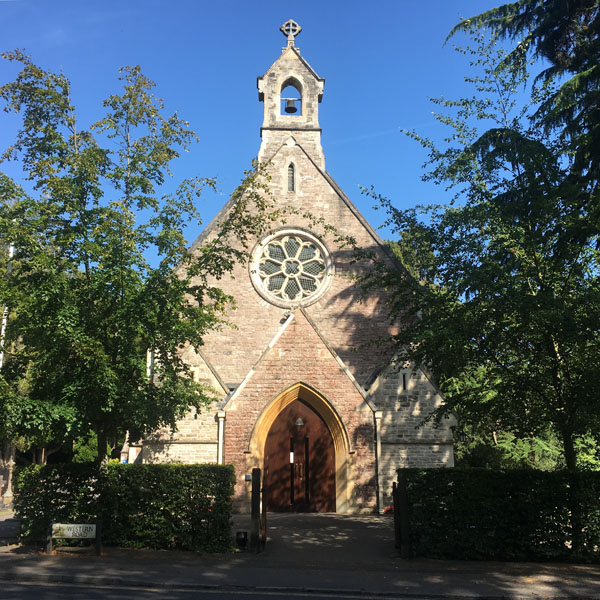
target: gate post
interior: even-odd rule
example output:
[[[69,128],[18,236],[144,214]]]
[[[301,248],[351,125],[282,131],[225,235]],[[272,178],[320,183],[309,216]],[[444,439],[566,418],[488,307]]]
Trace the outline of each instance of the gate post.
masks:
[[[393,513],[394,524],[395,546],[396,549],[400,549],[401,545],[400,536],[400,514],[398,498],[398,484],[394,481],[392,484]]]
[[[261,488],[260,484],[261,478],[261,468],[252,468],[252,475],[251,500],[251,521],[250,544],[250,549],[257,553],[260,551],[260,528],[261,524],[260,503],[260,494]]]
[[[394,497],[394,511],[398,513],[397,529],[399,527],[399,533],[400,551],[401,557],[406,559],[410,557],[410,534],[409,529],[410,525],[409,518],[409,503],[407,485],[407,476],[403,469],[398,469],[398,484],[396,487]]]
[[[261,539],[262,549],[264,549],[266,545],[267,541],[267,497],[268,491],[266,485],[265,479],[263,479],[262,496],[262,502],[261,513],[262,511],[261,520]]]

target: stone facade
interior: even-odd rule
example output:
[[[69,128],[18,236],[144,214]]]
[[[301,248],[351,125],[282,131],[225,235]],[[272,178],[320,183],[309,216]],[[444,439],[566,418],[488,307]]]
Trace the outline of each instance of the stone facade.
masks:
[[[215,284],[235,297],[237,306],[228,317],[237,328],[223,328],[206,336],[201,355],[190,348],[184,351],[196,379],[211,387],[216,398],[212,406],[179,422],[176,432],[159,431],[143,442],[138,461],[233,462],[237,472],[236,499],[238,510],[248,510],[248,487],[244,477],[254,466],[263,467],[265,441],[274,418],[287,404],[298,399],[312,407],[326,422],[334,438],[336,458],[336,511],[341,512],[374,511],[388,503],[396,468],[403,466],[452,466],[453,458],[451,419],[437,426],[424,420],[443,401],[433,381],[421,370],[395,364],[393,347],[374,342],[396,332],[388,319],[384,295],[376,292],[364,298],[353,283],[353,277],[370,267],[366,262],[353,262],[350,250],[340,246],[313,218],[335,225],[338,232],[352,236],[359,247],[371,251],[382,260],[392,260],[380,239],[325,170],[317,106],[323,96],[324,84],[300,54],[291,35],[286,48],[265,75],[258,78],[259,98],[265,105],[259,160],[268,163],[270,177],[269,188],[276,204],[296,211],[287,222],[269,232],[282,249],[257,240],[257,252],[264,251],[267,258],[235,266],[231,275]],[[284,292],[297,271],[305,274],[295,279],[299,285],[319,287],[319,294],[279,301],[271,295]],[[298,114],[287,114],[281,110],[281,92],[289,84],[301,95]],[[306,262],[282,256],[271,266],[268,252],[287,252],[287,244],[306,245]],[[218,232],[218,224],[231,208],[228,204],[192,247],[193,251]],[[284,271],[285,289],[276,280],[278,276],[266,274],[269,267]],[[318,272],[312,284],[308,270]]]
[[[382,481],[390,482],[395,480],[396,470],[403,467],[410,468],[414,467],[423,468],[453,466],[453,440],[451,427],[456,424],[455,419],[448,419],[438,425],[427,418],[443,401],[438,389],[427,373],[408,364],[403,365],[391,364],[383,371],[370,388],[370,396],[381,413],[380,438],[381,442],[380,469]],[[384,485],[382,491],[382,505],[392,505],[391,485]]]

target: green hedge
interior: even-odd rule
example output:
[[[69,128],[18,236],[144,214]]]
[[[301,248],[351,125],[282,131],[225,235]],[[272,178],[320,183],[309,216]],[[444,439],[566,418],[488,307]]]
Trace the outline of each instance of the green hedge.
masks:
[[[110,464],[100,468],[91,464],[65,464],[49,466],[31,466],[16,470],[14,510],[21,523],[22,538],[27,541],[44,541],[49,522],[92,522],[100,518],[103,522],[103,544],[120,546],[196,550],[215,552],[230,550],[231,500],[235,478],[233,466],[211,465],[128,465]]]
[[[525,470],[500,472],[482,469],[454,469],[408,470],[397,471],[406,474],[411,555],[455,559],[538,560],[585,560],[598,561],[600,557],[600,472],[582,472],[573,477],[565,472],[548,472]],[[574,552],[572,508],[575,502],[582,525],[578,552]]]

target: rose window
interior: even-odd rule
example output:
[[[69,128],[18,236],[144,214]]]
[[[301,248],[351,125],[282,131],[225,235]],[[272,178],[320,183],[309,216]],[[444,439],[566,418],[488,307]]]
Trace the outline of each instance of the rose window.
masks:
[[[305,305],[314,302],[326,289],[332,268],[330,256],[323,244],[311,235],[301,230],[287,230],[271,236],[259,244],[255,250],[251,269],[252,279],[257,290],[266,299],[272,303],[282,306]]]

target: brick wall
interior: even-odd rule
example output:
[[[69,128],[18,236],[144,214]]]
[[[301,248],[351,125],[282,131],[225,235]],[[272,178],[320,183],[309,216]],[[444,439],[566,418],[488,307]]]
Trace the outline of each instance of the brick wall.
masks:
[[[330,403],[345,425],[351,447],[348,457],[352,484],[348,499],[349,509],[353,511],[373,510],[376,502],[375,453],[373,412],[347,374],[300,311],[287,327],[272,348],[266,353],[241,391],[227,406],[225,453],[226,462],[235,464],[237,478],[235,495],[238,510],[249,507],[249,485],[244,480],[244,475],[248,472],[253,459],[248,453],[255,423],[267,405],[288,388],[299,381],[304,382],[320,392]]]
[[[287,218],[286,227],[303,227],[322,237],[325,244],[334,256],[335,272],[328,290],[316,303],[305,308],[307,312],[360,382],[364,382],[375,369],[390,360],[393,349],[380,344],[372,345],[373,340],[385,337],[396,329],[390,327],[384,296],[376,293],[364,298],[351,277],[370,268],[366,262],[351,264],[352,252],[336,245],[331,235],[325,234],[322,227],[314,226],[310,219],[299,215],[292,215]],[[229,383],[239,383],[249,370],[276,333],[287,310],[271,305],[258,294],[251,283],[248,265],[237,264],[231,275],[215,283],[236,297],[237,307],[228,316],[238,329],[224,328],[206,335],[204,350],[219,372],[222,379]],[[340,233],[353,236],[361,248],[370,248],[383,259],[383,254],[372,235],[298,146],[285,146],[272,161],[270,188],[280,206],[289,206],[302,212],[309,210],[329,224],[335,224]],[[287,163],[293,159],[298,179],[297,192],[287,192]]]
[[[145,440],[140,456],[140,460],[145,463],[217,463],[217,442],[196,442],[192,441],[188,443],[164,441],[156,442]]]

